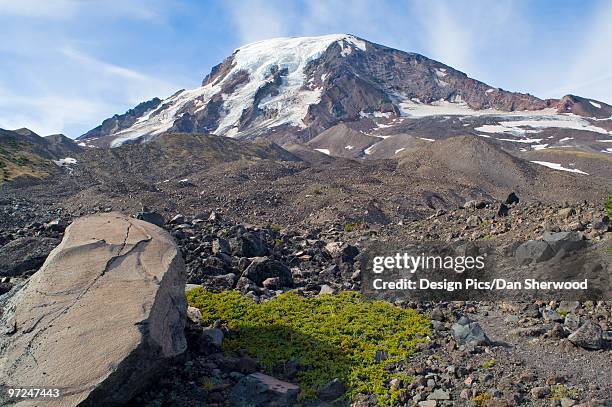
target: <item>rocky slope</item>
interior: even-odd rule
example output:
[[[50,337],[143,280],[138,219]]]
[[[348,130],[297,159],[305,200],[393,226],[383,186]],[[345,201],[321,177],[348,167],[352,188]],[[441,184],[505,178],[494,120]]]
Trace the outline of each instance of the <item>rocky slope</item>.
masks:
[[[30,182],[60,172],[59,167],[70,164],[72,160],[65,160],[83,149],[73,141],[65,136],[60,134],[42,137],[25,128],[13,131],[0,129],[0,183],[8,181]]]
[[[390,380],[385,387],[399,391],[400,403],[441,406],[463,405],[606,406],[611,391],[609,377],[612,312],[609,301],[558,301],[505,302],[399,302],[398,306],[418,309],[430,317],[433,333],[405,363],[394,366],[394,372],[413,379]],[[431,218],[398,225],[328,223],[324,227],[310,228],[293,224],[286,227],[238,224],[216,213],[193,217],[177,214],[156,220],[150,212],[136,214],[141,218],[160,221],[180,246],[187,270],[190,289],[199,285],[216,290],[236,290],[257,301],[269,301],[290,288],[307,297],[359,289],[362,278],[357,258],[371,241],[417,240],[476,241],[486,239],[502,246],[527,238],[541,239],[544,232],[573,231],[590,241],[610,245],[612,228],[600,205],[586,204],[545,205],[538,203],[526,203],[512,198],[506,215],[500,215],[498,209],[503,202],[474,201],[453,210],[436,212]],[[186,332],[189,350],[133,401],[131,405],[190,404],[222,405],[238,391],[251,392],[251,387],[244,388],[244,379],[255,373],[258,395],[271,403],[283,401],[283,388],[292,388],[300,365],[295,361],[271,370],[249,354],[230,355],[221,351],[222,342],[235,339],[236,331],[222,320],[211,326],[204,324],[201,313],[190,307]],[[55,224],[5,228],[9,239],[61,237],[71,215],[66,213],[64,220]],[[347,388],[330,384],[316,394],[322,401],[342,397]],[[375,407],[378,401],[372,395],[358,394],[352,401],[354,406]],[[34,213],[33,208],[24,207],[21,211]],[[8,285],[21,279],[13,276]]]
[[[339,123],[349,123],[355,131],[377,136],[401,133],[409,126],[424,129],[426,136],[434,134],[432,126],[422,124],[423,118],[446,118],[437,136],[447,136],[456,133],[512,134],[522,141],[524,133],[539,132],[548,128],[568,128],[608,136],[612,107],[604,103],[568,95],[560,100],[542,100],[528,94],[513,93],[486,85],[448,66],[418,54],[396,50],[349,35],[340,34],[317,37],[283,38],[262,41],[241,47],[211,71],[199,88],[179,91],[164,100],[155,99],[141,104],[122,115],[116,115],[81,137],[86,143],[104,146],[151,139],[164,132],[213,133],[217,135],[242,138],[266,137],[277,142],[306,142]],[[348,153],[339,149],[340,156],[362,156],[369,145],[365,145]],[[465,123],[448,120],[450,116],[469,120]],[[588,145],[596,149],[596,141],[591,140]],[[347,138],[343,147],[352,146]]]

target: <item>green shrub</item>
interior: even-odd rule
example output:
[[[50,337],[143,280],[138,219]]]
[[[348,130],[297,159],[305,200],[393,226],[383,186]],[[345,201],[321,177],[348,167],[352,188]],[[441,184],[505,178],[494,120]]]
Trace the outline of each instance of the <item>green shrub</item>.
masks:
[[[577,389],[569,388],[563,384],[559,384],[552,387],[551,393],[548,398],[552,400],[560,400],[564,398],[569,398],[576,399],[578,395]]]
[[[610,217],[612,217],[612,195],[609,195],[604,207],[606,215]]]
[[[400,391],[388,389],[388,382],[396,377],[408,382],[409,377],[390,371],[388,366],[397,362],[406,362],[409,356],[416,351],[418,343],[426,341],[431,328],[428,319],[414,310],[397,307],[385,302],[367,300],[355,292],[344,292],[340,294],[306,298],[292,292],[286,293],[272,300],[258,304],[234,291],[220,292],[210,292],[197,288],[186,293],[189,304],[200,309],[205,324],[211,324],[217,319],[221,319],[232,332],[223,343],[225,353],[233,354],[242,349],[262,363],[270,374],[281,371],[286,362],[293,360],[301,367],[297,374],[297,381],[301,388],[300,399],[312,399],[319,387],[335,378],[339,378],[349,388],[345,397],[350,398],[359,393],[377,394],[380,405],[392,405]],[[376,351],[384,351],[388,356],[386,360],[376,363]]]
[[[482,365],[483,368],[485,369],[489,369],[493,367],[497,364],[497,360],[494,358],[483,362]]]
[[[491,400],[492,396],[488,393],[481,393],[477,395],[476,395],[472,400],[476,406],[482,406],[486,405],[489,400]]]
[[[361,222],[358,222],[354,223],[348,223],[343,226],[344,231],[347,232],[351,232],[356,230],[360,230],[364,228],[365,226],[365,224]]]

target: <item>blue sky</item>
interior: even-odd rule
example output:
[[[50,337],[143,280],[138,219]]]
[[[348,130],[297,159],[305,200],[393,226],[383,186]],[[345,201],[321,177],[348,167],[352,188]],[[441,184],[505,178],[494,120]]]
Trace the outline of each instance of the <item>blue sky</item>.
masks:
[[[350,33],[368,40],[403,50],[417,52],[447,64],[491,85],[510,90],[528,92],[540,97],[559,97],[570,92],[612,104],[612,1],[521,1],[498,0],[494,1],[358,0],[347,1],[329,0],[292,1],[260,0],[0,0],[0,128],[28,127],[43,135],[60,132],[75,137],[96,126],[103,119],[155,96],[166,97],[179,89],[196,87],[211,68],[244,43],[272,37]]]

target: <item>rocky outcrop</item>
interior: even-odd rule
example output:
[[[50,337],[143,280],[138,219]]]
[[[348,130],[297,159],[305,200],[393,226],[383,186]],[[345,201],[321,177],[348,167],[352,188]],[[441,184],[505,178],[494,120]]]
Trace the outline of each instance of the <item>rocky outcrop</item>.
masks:
[[[131,109],[120,115],[117,114],[103,121],[100,125],[89,131],[77,139],[83,139],[96,138],[110,135],[129,127],[136,122],[138,118],[157,108],[162,102],[159,98],[155,97],[155,98],[141,103]]]
[[[42,268],[15,294],[2,305],[4,311],[0,317],[0,382],[16,387],[31,386],[62,389],[62,399],[52,401],[54,406],[95,405],[117,405],[129,401],[167,361],[185,350],[184,326],[186,307],[184,296],[185,272],[181,254],[168,234],[154,225],[115,213],[109,213],[80,218],[67,228],[61,244],[51,252]]]

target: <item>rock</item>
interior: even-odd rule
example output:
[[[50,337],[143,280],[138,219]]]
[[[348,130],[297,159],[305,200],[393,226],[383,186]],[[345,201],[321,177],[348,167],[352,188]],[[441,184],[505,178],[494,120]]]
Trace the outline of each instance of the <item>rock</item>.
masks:
[[[168,224],[175,225],[179,225],[185,223],[185,218],[183,215],[179,214],[176,214],[168,223]]]
[[[561,407],[572,407],[576,405],[576,401],[570,398],[566,397],[565,397],[561,399],[560,402]]]
[[[564,318],[555,311],[553,310],[544,310],[542,313],[543,319],[546,321],[559,322],[563,322]]]
[[[278,261],[270,259],[267,257],[256,257],[246,269],[243,273],[242,276],[252,281],[258,285],[262,285],[263,281],[268,278],[279,277],[278,284],[282,287],[293,287],[293,281],[292,274],[289,268],[282,263]]]
[[[467,317],[463,316],[451,327],[451,332],[454,339],[461,345],[466,344],[485,345],[491,342],[478,323],[470,320]]]
[[[482,209],[486,207],[487,206],[487,202],[480,200],[469,200],[471,201],[466,201],[463,206],[464,209]]]
[[[575,210],[573,208],[569,207],[570,208],[565,208],[561,209],[557,212],[557,216],[562,219],[566,219],[570,217],[575,214]]]
[[[435,321],[441,321],[441,322],[445,320],[445,317],[443,312],[441,308],[439,307],[435,307],[430,313],[430,318]]]
[[[265,242],[259,234],[254,232],[246,232],[236,238],[231,239],[230,244],[231,244],[232,254],[239,257],[260,257],[268,254],[268,249]]]
[[[231,290],[236,284],[238,277],[233,273],[228,273],[228,274],[212,276],[208,277],[207,282],[206,280],[206,285],[208,289],[217,290]]]
[[[196,324],[200,324],[202,321],[202,315],[199,309],[198,308],[189,306],[187,309],[187,318],[192,322]]]
[[[322,386],[316,393],[318,398],[323,401],[327,401],[331,402],[343,396],[347,389],[343,383],[337,378]]]
[[[518,196],[513,192],[511,192],[508,196],[504,202],[507,205],[512,205],[520,203],[518,202],[520,201]]]
[[[260,373],[253,373],[243,377],[233,388],[229,398],[232,405],[238,407],[269,406],[285,407],[292,406],[296,403],[299,392],[299,386],[294,384],[282,381],[270,376]]]
[[[229,243],[226,239],[218,238],[213,241],[212,246],[212,252],[213,254],[222,253],[227,254],[231,254],[231,248]]]
[[[44,224],[43,225],[43,229],[47,230],[48,231],[58,232],[62,232],[66,229],[67,225],[63,221],[59,219],[56,219],[51,221]]]
[[[549,395],[550,393],[550,389],[549,387],[539,386],[540,387],[535,387],[531,389],[531,396],[536,399],[542,399]]]
[[[335,292],[335,290],[331,287],[329,285],[323,284],[320,289],[319,294],[319,295],[330,294],[334,294]]]
[[[59,406],[124,404],[148,385],[152,376],[164,367],[164,363],[186,350],[184,331],[186,305],[184,297],[185,271],[180,251],[166,232],[148,223],[115,213],[105,213],[78,219],[68,227],[61,243],[49,256],[41,269],[8,302],[0,319],[0,382],[15,387],[29,382],[41,387],[62,389],[62,396],[55,405]]]
[[[212,211],[208,218],[208,221],[214,223],[221,221],[221,215],[218,213],[214,211]]]
[[[479,216],[475,215],[472,215],[468,217],[466,221],[467,226],[471,227],[475,227],[479,226],[482,222],[482,220]]]
[[[278,277],[273,277],[265,279],[262,283],[262,287],[273,290],[280,288],[281,288],[280,282],[280,278]]]
[[[155,225],[161,227],[163,227],[165,223],[165,220],[162,215],[159,214],[155,212],[142,211],[144,212],[139,212],[136,216],[136,218]]]
[[[568,340],[574,344],[583,348],[596,350],[603,348],[603,331],[600,325],[592,321],[588,320],[577,330],[568,337]]]
[[[571,331],[573,331],[577,330],[580,326],[581,320],[579,316],[570,313],[566,315],[564,322],[564,326]]]
[[[0,276],[19,276],[25,274],[30,274],[40,268],[49,254],[61,241],[57,239],[44,237],[24,237],[13,240],[0,248]]]
[[[209,343],[218,348],[221,348],[223,341],[224,337],[223,330],[216,328],[205,328],[202,332],[202,338]]]
[[[436,407],[437,405],[437,401],[435,400],[427,400],[423,401],[419,401],[418,404],[419,407]]]
[[[499,217],[503,217],[508,216],[509,212],[509,208],[504,203],[500,203],[497,210],[496,215]]]
[[[325,245],[325,251],[333,257],[331,258],[340,258],[344,261],[351,261],[359,254],[359,250],[356,247],[346,243],[335,241],[337,242],[331,242]]]
[[[450,400],[450,395],[448,392],[441,389],[436,389],[426,398],[429,400]]]
[[[554,252],[547,242],[541,241],[530,240],[525,242],[518,247],[515,252],[515,258],[519,264],[524,265],[534,262],[541,262],[549,260],[554,256]]]
[[[544,241],[547,242],[552,249],[555,253],[562,249],[568,252],[572,251],[579,250],[586,247],[587,243],[584,239],[582,233],[574,231],[569,232],[545,232],[543,238]]]

